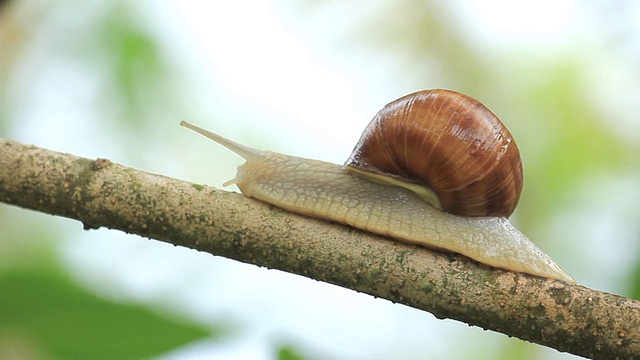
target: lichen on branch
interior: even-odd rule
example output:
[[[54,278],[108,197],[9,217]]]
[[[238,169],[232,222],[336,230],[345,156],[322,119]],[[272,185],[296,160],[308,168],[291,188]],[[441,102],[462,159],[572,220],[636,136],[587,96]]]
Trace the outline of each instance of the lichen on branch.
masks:
[[[77,220],[87,229],[107,227],[237,260],[242,262],[281,270],[334,284],[429,312],[439,318],[449,318],[578,355],[597,358],[630,358],[640,354],[640,302],[584,287],[488,267],[459,255],[441,253],[401,243],[343,226],[293,214],[236,194],[126,167],[104,159],[93,160],[0,139],[0,201],[21,207]]]

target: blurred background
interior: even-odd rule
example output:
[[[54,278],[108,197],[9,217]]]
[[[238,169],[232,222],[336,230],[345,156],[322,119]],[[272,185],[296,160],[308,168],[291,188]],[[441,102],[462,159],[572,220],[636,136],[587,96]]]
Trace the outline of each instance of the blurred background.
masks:
[[[339,163],[344,162],[371,117],[387,103],[412,91],[429,88],[449,88],[469,94],[484,103],[505,122],[518,142],[524,163],[525,187],[512,221],[582,285],[640,300],[640,156],[640,3],[633,1],[381,1],[136,1],[79,1],[16,0],[0,2],[0,137],[90,158],[105,157],[127,166],[219,188],[243,161],[221,147],[177,125],[184,119],[254,147]],[[431,314],[291,274],[261,268],[106,229],[83,231],[81,223],[0,204],[0,359],[115,358],[202,359],[571,359],[576,357],[450,320],[437,320]]]

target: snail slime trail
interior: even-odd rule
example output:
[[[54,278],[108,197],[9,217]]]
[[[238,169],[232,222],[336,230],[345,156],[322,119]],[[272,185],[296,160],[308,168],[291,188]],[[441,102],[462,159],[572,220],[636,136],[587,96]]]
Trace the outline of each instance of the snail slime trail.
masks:
[[[518,149],[512,136],[499,119],[476,99],[454,91],[436,89],[416,92],[389,103],[370,122],[344,166],[321,161],[253,149],[183,121],[180,125],[195,131],[228,148],[247,160],[238,169],[236,177],[225,184],[236,184],[243,194],[295,213],[336,222],[405,242],[458,253],[490,266],[563,281],[575,284],[575,280],[554,263],[552,259],[512,225],[507,218],[515,210],[522,188],[522,166]]]

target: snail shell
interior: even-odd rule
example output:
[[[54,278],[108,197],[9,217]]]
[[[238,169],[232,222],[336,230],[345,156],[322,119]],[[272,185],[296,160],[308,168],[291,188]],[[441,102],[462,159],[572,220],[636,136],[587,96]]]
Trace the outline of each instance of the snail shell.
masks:
[[[516,207],[523,186],[523,174],[519,151],[511,134],[497,116],[478,101],[466,95],[453,91],[437,89],[412,93],[388,104],[375,116],[364,132],[345,165],[360,174],[371,176],[379,175],[378,180],[385,181],[386,176],[392,183],[414,183],[425,188],[422,196],[433,205],[450,213],[463,216],[509,216]],[[429,194],[429,188],[435,196]]]

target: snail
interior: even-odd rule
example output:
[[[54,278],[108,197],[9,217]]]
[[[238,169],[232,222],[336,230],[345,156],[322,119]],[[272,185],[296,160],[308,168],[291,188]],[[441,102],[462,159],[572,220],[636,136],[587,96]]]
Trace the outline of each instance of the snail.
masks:
[[[344,165],[253,149],[183,121],[179,124],[195,131],[228,148],[247,161],[238,168],[237,176],[222,185],[236,184],[244,195],[295,213],[349,225],[362,230],[433,249],[461,254],[486,265],[575,284],[575,280],[558,266],[547,255],[511,224],[507,218],[515,209],[522,187],[522,167],[518,149],[509,131],[493,113],[478,101],[466,95],[450,90],[435,89],[416,92],[389,103],[374,117]]]

